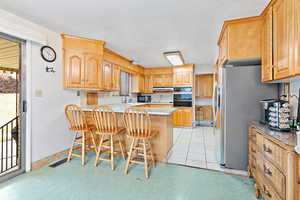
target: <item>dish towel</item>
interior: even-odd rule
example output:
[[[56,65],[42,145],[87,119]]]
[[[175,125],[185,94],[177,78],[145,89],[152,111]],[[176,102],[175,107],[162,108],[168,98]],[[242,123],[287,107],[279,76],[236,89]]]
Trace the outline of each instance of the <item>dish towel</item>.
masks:
[[[300,131],[297,131],[297,147],[296,145],[295,150],[299,155],[300,153]]]

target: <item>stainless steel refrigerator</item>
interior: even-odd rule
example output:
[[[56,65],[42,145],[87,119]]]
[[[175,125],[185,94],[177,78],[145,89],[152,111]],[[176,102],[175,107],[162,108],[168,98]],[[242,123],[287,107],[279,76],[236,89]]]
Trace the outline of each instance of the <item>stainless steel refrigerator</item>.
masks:
[[[220,83],[215,86],[216,96],[215,101],[217,101],[215,110],[221,114],[220,121],[220,129],[216,128],[215,132],[217,140],[218,156],[218,160],[221,165],[227,168],[243,170],[246,170],[248,161],[248,126],[250,122],[254,120],[258,121],[260,118],[260,105],[259,101],[265,99],[278,98],[278,84],[274,83],[262,83],[260,79],[261,75],[260,71],[261,67],[257,65],[255,66],[225,66],[221,68],[219,73],[220,77]]]

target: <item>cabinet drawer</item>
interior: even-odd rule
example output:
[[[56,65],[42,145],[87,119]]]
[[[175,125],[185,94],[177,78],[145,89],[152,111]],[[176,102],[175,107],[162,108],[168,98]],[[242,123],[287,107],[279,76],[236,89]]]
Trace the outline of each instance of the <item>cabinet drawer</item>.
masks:
[[[271,182],[275,189],[278,193],[279,194],[283,197],[285,196],[285,190],[286,186],[285,177],[272,163],[266,160],[264,160],[263,168],[264,176]]]
[[[263,183],[262,186],[262,195],[264,199],[265,200],[283,200],[275,191],[270,185]]]
[[[250,128],[248,138],[249,136],[249,143],[250,141],[255,144],[256,144],[256,136],[257,134],[255,130],[256,129]]]
[[[263,152],[263,143],[264,139],[263,136],[258,133],[256,135],[256,140],[257,150],[261,152]]]
[[[280,147],[269,140],[264,138],[262,148],[264,156],[267,158],[282,171],[285,171],[282,169],[285,169],[285,165],[284,150]]]
[[[258,152],[257,145],[251,142],[249,144],[249,154],[251,154],[255,156]]]

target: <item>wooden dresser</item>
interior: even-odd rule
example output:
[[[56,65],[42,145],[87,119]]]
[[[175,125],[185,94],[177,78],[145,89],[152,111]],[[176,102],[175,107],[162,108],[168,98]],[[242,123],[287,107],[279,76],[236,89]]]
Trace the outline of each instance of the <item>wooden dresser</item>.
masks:
[[[291,134],[281,132],[271,131],[262,125],[256,124],[252,124],[249,128],[249,164],[248,166],[249,176],[254,178],[257,198],[262,196],[266,200],[300,200],[300,156],[294,150],[296,139],[296,137]]]

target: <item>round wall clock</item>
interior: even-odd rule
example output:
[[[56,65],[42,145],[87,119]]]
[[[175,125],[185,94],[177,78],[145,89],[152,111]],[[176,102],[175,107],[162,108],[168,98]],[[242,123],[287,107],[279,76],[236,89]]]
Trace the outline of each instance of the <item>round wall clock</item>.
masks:
[[[56,59],[56,53],[54,49],[52,47],[48,46],[43,46],[41,49],[41,55],[44,60],[48,62],[54,62]]]

